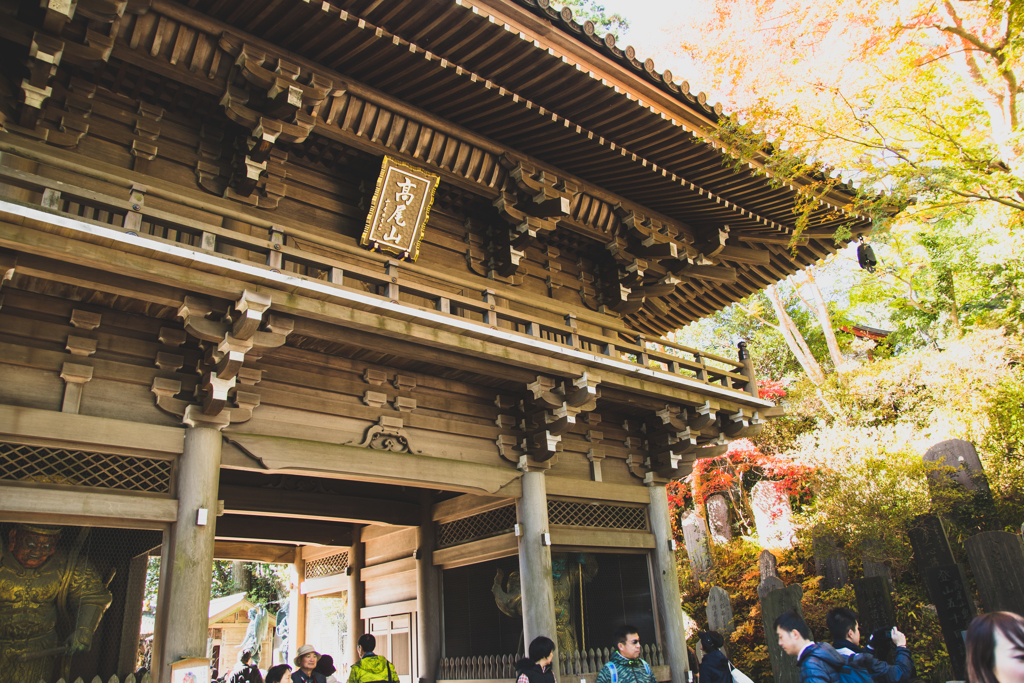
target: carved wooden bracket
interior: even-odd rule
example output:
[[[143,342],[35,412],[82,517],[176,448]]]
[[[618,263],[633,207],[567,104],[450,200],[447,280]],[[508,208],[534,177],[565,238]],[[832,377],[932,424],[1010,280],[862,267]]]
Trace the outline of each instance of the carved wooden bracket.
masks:
[[[198,379],[192,400],[176,398],[182,391],[182,381],[160,377],[154,379],[151,390],[156,396],[157,406],[166,412],[181,417],[188,424],[207,422],[222,426],[248,420],[260,402],[259,394],[244,390],[236,385],[253,386],[261,380],[261,371],[243,366],[247,356],[257,357],[267,350],[283,345],[294,326],[293,320],[267,313],[271,302],[269,296],[246,290],[225,315],[216,316],[210,302],[194,297],[186,297],[178,312],[187,334],[199,339],[204,354],[196,369]],[[178,370],[184,365],[181,356],[160,351],[156,363],[163,370]],[[161,340],[165,337],[162,329]]]
[[[284,163],[288,160],[286,152],[274,146],[280,143],[300,143],[305,141],[312,131],[320,111],[333,87],[333,83],[316,74],[304,73],[300,67],[280,56],[271,56],[225,32],[219,39],[219,48],[236,60],[220,103],[228,118],[248,131],[248,136],[237,140],[232,164],[233,174],[224,192],[227,197],[272,210],[286,194]],[[213,169],[209,167],[204,172],[208,175]],[[259,190],[259,196],[252,197]]]
[[[547,469],[556,463],[558,453],[562,451],[562,437],[577,423],[577,419],[589,415],[596,407],[600,393],[597,380],[584,374],[581,378],[559,381],[549,377],[540,376],[526,387],[526,391],[519,397],[498,396],[495,403],[500,409],[509,411],[498,416],[496,423],[499,428],[509,432],[499,436],[496,442],[500,456],[524,468]],[[603,458],[603,451],[597,457]]]
[[[53,112],[47,105],[53,94],[52,78],[63,61],[69,61],[79,67],[109,60],[124,14],[143,14],[149,10],[149,0],[136,1],[120,0],[41,0],[37,7],[27,11],[28,20],[35,28],[29,48],[26,63],[30,75],[21,82],[21,98],[18,122],[25,132],[62,147],[74,147],[89,127],[70,111],[63,117],[59,111],[55,117],[48,115]],[[66,25],[77,18],[83,21],[76,21],[76,30],[64,31]],[[47,122],[43,124],[43,115],[47,113]],[[74,41],[69,36],[81,36]]]
[[[486,247],[490,257],[488,263],[490,270],[502,277],[509,277],[517,272],[527,246],[533,243],[537,237],[555,229],[559,219],[569,217],[573,199],[579,192],[579,188],[573,183],[561,180],[549,172],[537,169],[530,164],[503,156],[500,163],[508,170],[508,180],[504,189],[493,202],[501,216],[510,226],[493,226],[488,235],[489,241]]]

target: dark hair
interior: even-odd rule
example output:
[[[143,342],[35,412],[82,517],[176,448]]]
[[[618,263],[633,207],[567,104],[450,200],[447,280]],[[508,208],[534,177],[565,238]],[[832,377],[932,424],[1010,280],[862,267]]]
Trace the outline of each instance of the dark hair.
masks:
[[[264,683],[280,683],[291,670],[291,666],[287,664],[279,664],[271,667],[267,672]]]
[[[371,634],[368,633],[361,635],[357,642],[357,645],[362,648],[364,653],[373,652],[376,646],[376,638]]]
[[[628,639],[628,636],[632,634],[638,634],[637,628],[628,624],[624,624],[615,630],[613,634],[613,642],[617,645],[625,645]]]
[[[535,663],[549,656],[553,651],[555,646],[553,641],[549,638],[544,636],[538,636],[530,643],[528,651],[528,656],[531,661]]]
[[[1016,614],[1008,612],[996,612],[975,617],[971,622],[966,634],[967,668],[968,680],[972,683],[998,683],[994,670],[995,630],[998,629],[1001,634],[1020,648],[1024,650],[1024,618]]]
[[[826,616],[826,625],[831,635],[833,640],[845,640],[849,632],[857,627],[858,621],[858,615],[854,610],[844,607],[840,607],[829,610]]]
[[[321,655],[316,664],[314,671],[321,673],[326,677],[334,674],[337,670],[333,663],[333,657],[330,655]]]
[[[721,648],[724,644],[724,639],[721,634],[716,631],[699,632],[699,637],[701,646],[705,653]]]
[[[871,650],[876,659],[883,661],[887,661],[894,645],[890,628],[880,628],[871,633],[866,646]]]
[[[773,626],[776,630],[780,628],[787,632],[796,630],[805,640],[812,640],[811,632],[805,620],[793,609],[784,613],[775,619]]]

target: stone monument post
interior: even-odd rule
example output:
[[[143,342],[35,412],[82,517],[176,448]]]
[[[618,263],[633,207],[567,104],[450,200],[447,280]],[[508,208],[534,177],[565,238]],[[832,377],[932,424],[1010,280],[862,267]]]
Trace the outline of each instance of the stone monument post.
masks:
[[[853,585],[857,601],[857,606],[862,642],[866,641],[871,632],[880,628],[892,628],[896,623],[888,579],[883,576],[873,576],[853,580]]]
[[[719,493],[708,498],[706,505],[708,522],[712,539],[715,543],[724,544],[732,540],[730,520],[729,505],[725,497]]]
[[[800,673],[796,658],[785,654],[779,646],[775,629],[773,625],[776,618],[790,610],[796,610],[802,617],[802,588],[798,583],[772,591],[761,598],[761,606],[765,635],[767,642],[775,683],[800,683]],[[773,578],[778,581],[777,577],[768,577]]]
[[[708,541],[708,534],[705,520],[692,511],[684,517],[681,525],[688,558],[695,577],[703,582],[709,580],[713,569],[713,562]]]
[[[980,599],[985,612],[1006,611],[1024,615],[1024,548],[1019,535],[1002,531],[988,531],[969,537],[965,543],[971,568],[977,585]]]
[[[729,595],[724,589],[718,586],[713,586],[710,590],[706,608],[709,629],[718,632],[724,636],[735,630],[733,619],[733,612]]]

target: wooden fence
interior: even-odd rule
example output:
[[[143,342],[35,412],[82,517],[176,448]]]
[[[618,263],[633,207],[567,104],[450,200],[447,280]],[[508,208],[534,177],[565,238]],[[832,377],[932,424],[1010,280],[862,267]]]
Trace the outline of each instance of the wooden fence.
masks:
[[[151,673],[146,673],[140,678],[136,678],[134,674],[132,673],[124,677],[123,681],[116,675],[112,675],[106,682],[98,676],[94,676],[88,683],[151,683]],[[75,683],[86,683],[81,676],[72,681]],[[55,683],[66,683],[65,678],[61,678]],[[31,683],[33,682],[21,680],[15,683]],[[41,678],[37,683],[45,683]]]
[[[523,655],[488,655],[469,657],[443,658],[440,663],[437,679],[446,681],[459,680],[491,680],[506,679],[510,680],[515,678],[515,664]],[[563,676],[570,675],[576,676],[597,673],[610,659],[612,652],[609,648],[592,648],[585,651],[576,651],[558,654],[560,672]],[[653,667],[665,665],[664,654],[660,645],[642,645],[641,657]]]

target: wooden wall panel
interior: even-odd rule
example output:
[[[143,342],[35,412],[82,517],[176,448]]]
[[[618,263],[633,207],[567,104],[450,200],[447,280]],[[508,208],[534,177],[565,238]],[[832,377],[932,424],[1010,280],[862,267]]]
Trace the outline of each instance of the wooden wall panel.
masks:
[[[404,558],[411,557],[416,545],[418,529],[411,527],[382,537],[368,539],[365,543],[365,566],[369,567]]]

